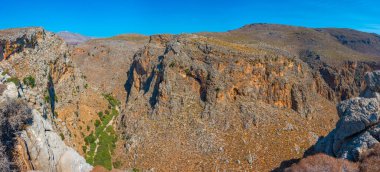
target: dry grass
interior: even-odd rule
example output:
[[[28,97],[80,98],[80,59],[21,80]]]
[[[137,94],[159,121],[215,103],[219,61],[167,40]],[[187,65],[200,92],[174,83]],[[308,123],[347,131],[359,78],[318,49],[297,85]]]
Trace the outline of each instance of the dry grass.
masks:
[[[136,42],[141,41],[145,41],[149,40],[149,37],[144,35],[136,34],[121,34],[123,35],[118,35],[113,37],[107,38],[105,39],[112,40],[119,40],[132,41]]]
[[[343,171],[348,172],[380,172],[380,144],[377,144],[372,148],[363,153],[360,158],[359,162],[355,163],[347,160],[341,159],[337,159],[324,154],[319,154],[313,155],[303,159],[298,163],[293,165],[289,168],[285,169],[285,172],[315,172],[319,171],[334,172],[339,172]]]
[[[380,171],[380,144],[377,144],[371,149],[365,152],[362,156],[360,162],[360,171],[363,172],[376,172]]]
[[[359,172],[358,165],[356,164],[343,159],[337,159],[324,154],[318,154],[309,157],[302,160],[297,164],[292,165],[291,167],[285,170],[285,172],[321,172],[319,171],[328,172],[339,172],[343,171],[348,172]]]

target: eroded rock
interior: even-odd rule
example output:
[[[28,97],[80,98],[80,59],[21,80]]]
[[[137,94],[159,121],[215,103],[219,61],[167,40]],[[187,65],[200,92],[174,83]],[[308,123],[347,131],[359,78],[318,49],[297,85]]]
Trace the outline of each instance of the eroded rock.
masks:
[[[340,118],[336,125],[336,128],[325,137],[318,141],[314,148],[318,152],[323,152],[336,157],[357,161],[363,151],[371,147],[380,141],[380,100],[375,96],[379,94],[380,81],[379,83],[380,71],[371,72],[366,74],[366,80],[367,88],[364,94],[364,97],[353,98],[342,102],[337,107],[339,116]]]

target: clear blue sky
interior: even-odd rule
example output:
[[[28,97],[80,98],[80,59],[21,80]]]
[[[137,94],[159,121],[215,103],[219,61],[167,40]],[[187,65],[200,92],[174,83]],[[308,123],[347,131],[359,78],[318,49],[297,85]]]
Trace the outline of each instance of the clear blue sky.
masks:
[[[103,37],[126,33],[156,34],[161,33],[184,33],[204,31],[225,31],[235,29],[249,23],[273,23],[312,27],[336,27],[351,28],[364,31],[380,33],[380,0],[265,0],[160,0],[66,0],[62,1],[52,0],[0,0],[0,29],[31,26],[41,26],[50,31],[70,31],[90,36]]]

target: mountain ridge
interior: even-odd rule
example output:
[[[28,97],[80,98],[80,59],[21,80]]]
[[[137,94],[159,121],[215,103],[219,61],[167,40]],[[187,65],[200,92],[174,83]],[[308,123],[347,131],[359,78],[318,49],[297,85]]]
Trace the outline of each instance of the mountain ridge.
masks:
[[[278,26],[268,31],[267,27],[258,31],[251,27],[227,32],[171,35],[167,34],[147,36],[141,35],[121,35],[109,38],[92,39],[76,45],[69,45],[56,35],[42,29],[32,29],[0,31],[0,56],[4,57],[0,64],[4,71],[9,71],[10,78],[21,78],[19,83],[24,83],[24,78],[31,76],[35,78],[37,87],[30,90],[38,90],[36,97],[45,106],[48,118],[65,143],[85,158],[92,166],[101,165],[109,169],[179,169],[185,171],[196,171],[211,169],[268,171],[277,168],[284,160],[301,158],[304,152],[317,141],[318,137],[326,135],[334,126],[338,119],[335,103],[357,96],[365,89],[364,73],[380,69],[379,57],[360,52],[369,46],[356,46],[352,49],[344,45],[329,33],[306,28],[295,28],[289,27],[285,30]]]

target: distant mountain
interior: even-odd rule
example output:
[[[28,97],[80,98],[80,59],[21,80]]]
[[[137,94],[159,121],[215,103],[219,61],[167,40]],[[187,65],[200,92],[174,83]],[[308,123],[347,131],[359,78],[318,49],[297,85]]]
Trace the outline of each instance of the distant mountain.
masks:
[[[272,24],[249,24],[238,29],[226,32],[216,33],[199,33],[202,35],[210,37],[215,37],[222,40],[231,42],[247,44],[264,44],[268,46],[280,48],[294,54],[298,55],[302,58],[309,56],[310,52],[318,54],[323,60],[343,62],[341,60],[377,60],[380,55],[380,36],[376,34],[362,32],[350,29],[324,28],[311,28]]]
[[[81,43],[86,42],[91,39],[93,38],[90,37],[81,35],[81,34],[74,33],[66,31],[62,31],[62,32],[55,33],[60,37],[67,43],[71,45],[76,45]]]

